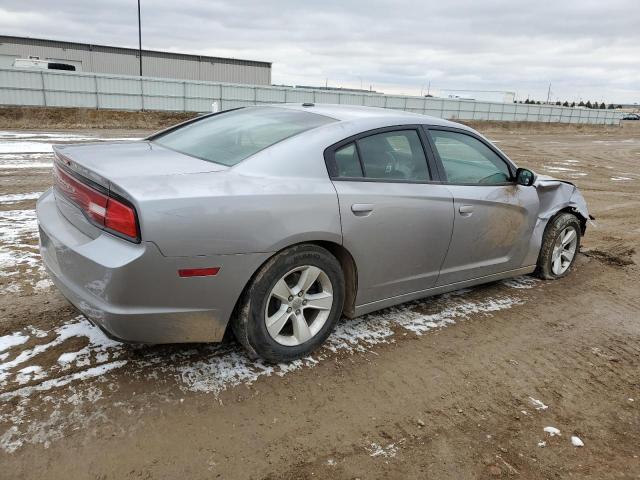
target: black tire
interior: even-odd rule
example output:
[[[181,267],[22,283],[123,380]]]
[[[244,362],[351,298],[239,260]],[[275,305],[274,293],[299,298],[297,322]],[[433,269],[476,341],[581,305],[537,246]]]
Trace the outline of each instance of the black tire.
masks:
[[[266,262],[255,275],[239,300],[231,325],[236,338],[252,358],[261,358],[271,363],[292,361],[308,355],[322,345],[334,328],[341,315],[344,301],[345,280],[340,264],[334,256],[324,248],[315,245],[301,244],[287,249],[277,254]],[[329,315],[321,329],[307,341],[295,346],[286,346],[277,342],[268,332],[265,317],[265,312],[271,291],[277,282],[290,271],[303,266],[314,266],[320,268],[329,278],[333,291],[333,302]]]
[[[546,280],[551,280],[561,278],[569,274],[572,270],[579,252],[581,237],[581,223],[575,215],[568,213],[561,213],[550,220],[545,230],[537,265],[536,274],[539,277]],[[568,227],[572,227],[576,230],[577,240],[576,250],[568,268],[560,274],[554,273],[552,268],[554,247],[560,235]]]

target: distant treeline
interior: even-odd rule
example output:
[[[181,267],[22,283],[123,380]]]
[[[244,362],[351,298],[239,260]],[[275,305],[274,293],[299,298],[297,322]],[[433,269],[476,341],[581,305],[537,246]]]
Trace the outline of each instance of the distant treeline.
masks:
[[[554,103],[556,106],[573,107],[583,107],[591,109],[618,109],[622,108],[622,105],[618,105],[610,104],[607,106],[604,102],[600,103],[596,102],[592,103],[589,101],[585,102],[581,101],[578,103],[565,101],[563,102],[558,101]],[[540,105],[545,104],[544,102],[527,99],[523,101],[518,101],[514,100],[514,103],[529,104],[535,104]]]

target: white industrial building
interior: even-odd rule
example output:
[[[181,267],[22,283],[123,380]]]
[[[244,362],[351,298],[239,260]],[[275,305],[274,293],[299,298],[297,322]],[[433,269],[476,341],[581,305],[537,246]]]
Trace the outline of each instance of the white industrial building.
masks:
[[[47,68],[47,64],[53,64],[53,68],[92,73],[127,75],[139,75],[139,53],[138,49],[22,37],[0,35],[0,67],[35,68]],[[147,77],[153,77],[257,85],[271,85],[271,63],[267,62],[196,55],[148,50],[142,49],[142,74]]]

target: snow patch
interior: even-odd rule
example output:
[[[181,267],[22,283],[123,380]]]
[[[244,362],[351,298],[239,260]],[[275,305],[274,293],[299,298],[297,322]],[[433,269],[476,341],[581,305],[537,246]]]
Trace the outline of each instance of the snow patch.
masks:
[[[533,277],[527,276],[519,276],[503,280],[502,279],[502,284],[510,288],[521,289],[529,289],[533,288],[540,283],[540,280]]]
[[[560,430],[552,426],[546,426],[548,427],[544,427],[544,432],[548,433],[551,437],[558,436],[562,435],[561,434]]]
[[[35,365],[31,365],[33,366],[28,366],[19,370],[16,376],[16,382],[21,385],[34,381],[40,380],[46,376],[46,372],[43,371],[42,367]]]
[[[542,167],[546,170],[554,172],[556,171],[559,172],[575,172],[576,170],[571,168],[559,166],[551,165],[545,165]]]
[[[0,195],[0,204],[12,204],[28,200],[36,200],[41,196],[43,192],[32,192],[30,193],[22,193],[14,194]]]
[[[23,350],[11,360],[0,362],[0,388],[12,382],[22,383],[14,377],[13,381],[10,372],[24,365],[29,366],[27,362],[39,355],[75,337],[87,339],[87,345],[80,350],[72,353],[66,353],[60,356],[59,361],[63,370],[73,365],[80,367],[89,365],[91,356],[96,357],[115,347],[121,348],[121,344],[109,339],[98,329],[92,325],[83,317],[79,316],[70,322],[54,330],[55,338],[46,344],[38,344],[29,349]],[[76,379],[86,378],[86,371],[80,371],[66,379],[57,379],[24,389],[11,391],[0,394],[0,399],[9,398],[19,395],[27,395],[36,390],[40,391],[66,384]],[[93,374],[87,374],[91,377],[122,365],[115,361],[111,367],[102,365],[93,370]],[[40,379],[49,376],[49,372],[44,371]],[[118,351],[111,353],[114,358],[118,356]],[[24,367],[17,375],[24,371]]]
[[[529,397],[530,402],[535,409],[538,410],[547,410],[548,406],[543,403],[543,402],[532,397]]]
[[[37,132],[22,132],[0,131],[0,140],[22,140],[26,139],[37,140],[39,139],[54,143],[61,142],[73,142],[100,141],[142,140],[140,137],[104,137],[69,133],[55,132],[57,133]]]
[[[365,447],[369,453],[371,457],[377,457],[392,458],[396,456],[398,451],[398,448],[395,443],[391,443],[383,447],[379,443],[372,442],[369,446]]]
[[[64,376],[47,380],[33,386],[26,387],[13,391],[0,394],[0,400],[5,401],[17,397],[27,397],[36,392],[41,392],[68,385],[73,382],[86,380],[105,375],[106,373],[124,366],[127,362],[125,359],[104,364]]]
[[[28,159],[24,159],[9,161],[4,161],[0,155],[0,169],[10,170],[23,169],[47,169],[52,167],[52,161],[48,162],[35,162]]]
[[[29,284],[46,288],[46,284],[39,284],[40,281],[46,279],[46,272],[41,262],[38,247],[38,231],[36,214],[32,208],[25,210],[14,210],[0,211],[0,277],[9,277],[12,281],[4,283],[0,288],[0,293],[19,293],[25,284]]]
[[[51,143],[38,142],[32,141],[13,141],[9,142],[0,142],[0,153],[52,153],[53,151]]]
[[[46,278],[45,279],[39,280],[38,280],[34,286],[35,291],[36,290],[43,290],[51,288],[55,285],[53,283],[50,279]]]
[[[15,346],[20,345],[26,342],[30,337],[17,332],[12,334],[0,337],[0,352],[7,350]]]
[[[12,347],[14,347],[17,345],[21,345],[27,341],[29,337],[20,333],[11,333],[13,334],[3,336],[5,337],[0,337],[0,352],[5,352],[3,351],[8,350]]]
[[[454,324],[456,320],[468,319],[473,315],[488,315],[496,311],[509,308],[522,302],[513,297],[499,297],[476,302],[457,297],[452,301],[448,296],[442,296],[439,301],[443,307],[438,313],[426,314],[415,311],[417,302],[400,307],[392,308],[382,312],[340,322],[323,347],[313,356],[286,364],[271,365],[248,359],[244,352],[222,346],[212,346],[204,359],[175,367],[177,376],[186,390],[212,393],[216,395],[229,388],[243,384],[248,385],[253,383],[263,376],[277,375],[281,376],[305,367],[311,367],[328,357],[330,353],[347,353],[366,352],[374,345],[391,342],[394,334],[393,328],[400,327],[417,335],[421,335],[431,330]]]

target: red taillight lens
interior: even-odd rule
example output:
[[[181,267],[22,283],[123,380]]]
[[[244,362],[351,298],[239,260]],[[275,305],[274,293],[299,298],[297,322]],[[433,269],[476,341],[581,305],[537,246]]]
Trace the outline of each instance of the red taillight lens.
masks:
[[[84,211],[91,219],[104,226],[104,218],[108,201],[108,197],[100,192],[82,183],[72,176],[64,171],[56,165],[54,168],[54,177],[55,185],[60,192]]]
[[[107,203],[106,214],[104,223],[105,227],[109,228],[132,238],[137,238],[137,225],[135,212],[133,208],[122,203],[112,198],[109,198]]]
[[[88,185],[65,171],[57,165],[54,165],[54,181],[56,189],[81,209],[90,221],[101,228],[110,230],[133,241],[139,242],[137,218],[134,208]]]

